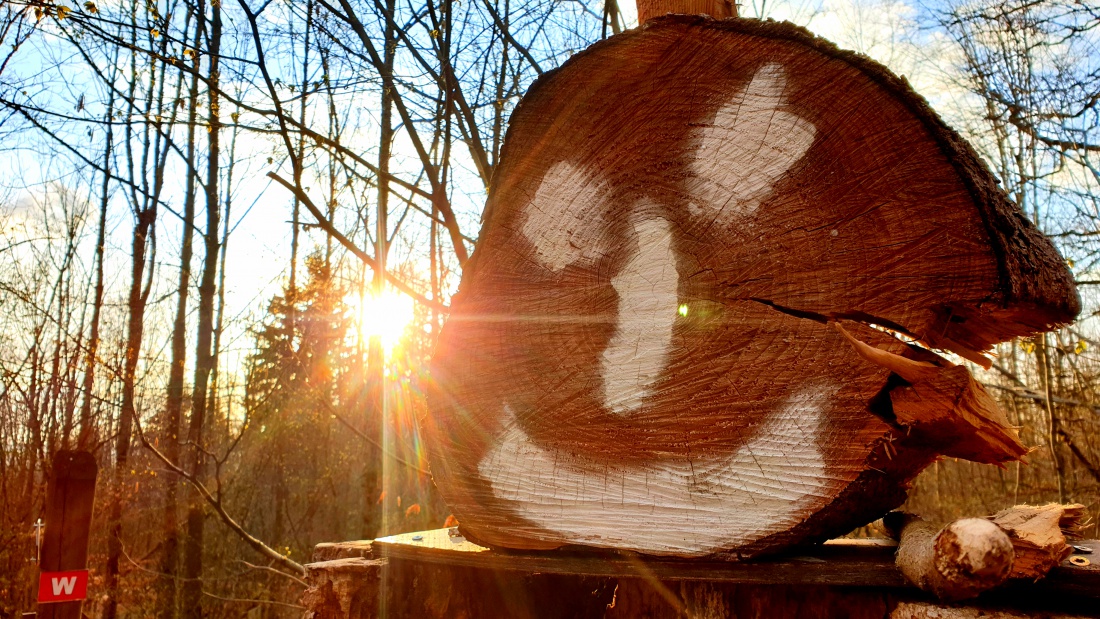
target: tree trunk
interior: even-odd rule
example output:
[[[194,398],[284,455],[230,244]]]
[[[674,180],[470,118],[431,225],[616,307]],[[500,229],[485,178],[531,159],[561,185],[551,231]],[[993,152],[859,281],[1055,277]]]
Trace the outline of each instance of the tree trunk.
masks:
[[[663,18],[594,46],[539,80],[516,109],[493,181],[476,252],[468,264],[434,357],[426,433],[435,481],[468,535],[483,543],[520,549],[582,544],[677,556],[749,556],[836,535],[880,517],[903,501],[911,478],[942,454],[990,463],[1010,462],[1027,452],[995,402],[967,372],[928,349],[944,349],[986,366],[985,352],[996,343],[1071,321],[1080,309],[1072,278],[1050,242],[1010,203],[975,153],[901,80],[866,58],[839,49],[790,24],[677,16]]]
[[[103,615],[109,619],[116,617],[119,591],[120,562],[122,551],[122,505],[123,479],[127,474],[130,447],[136,410],[135,403],[136,375],[143,335],[145,309],[147,298],[143,291],[149,238],[157,211],[150,209],[139,212],[133,231],[132,243],[131,283],[128,298],[128,310],[127,336],[122,381],[122,405],[115,441],[115,458],[108,519],[109,527],[107,542],[106,584],[108,599]]]
[[[211,3],[212,12],[209,57],[208,167],[206,185],[206,227],[203,236],[205,254],[198,294],[199,306],[196,340],[195,367],[191,414],[188,430],[188,441],[190,448],[189,472],[193,479],[200,481],[205,478],[204,432],[207,419],[208,389],[211,372],[216,360],[212,353],[214,310],[216,294],[220,218],[219,193],[219,139],[220,135],[219,102],[217,91],[222,20],[220,3]],[[185,616],[196,619],[203,618],[202,596],[203,552],[205,501],[193,483],[188,489],[188,498],[183,563],[184,580],[181,601]]]
[[[82,399],[79,417],[79,431],[77,443],[78,450],[91,451],[94,434],[92,415],[92,402],[100,334],[99,335],[104,292],[104,264],[105,240],[110,183],[111,155],[114,136],[113,125],[110,121],[114,112],[114,98],[109,99],[106,116],[106,143],[103,161],[104,172],[100,191],[99,212],[95,256],[95,280],[93,306],[82,386]]]
[[[179,277],[177,285],[177,304],[171,340],[171,358],[162,434],[162,449],[166,457],[174,463],[181,464],[180,433],[185,387],[187,312],[193,252],[193,231],[195,219],[197,171],[195,167],[197,113],[200,106],[198,87],[199,58],[197,53],[192,62],[193,71],[189,91],[188,138],[186,151],[187,177],[183,217]],[[175,475],[165,475],[164,480],[165,491],[163,513],[162,552],[160,566],[161,575],[157,583],[157,616],[163,619],[172,619],[177,616],[178,571],[179,555],[178,489],[180,481]],[[203,17],[196,16],[195,50],[199,48]]]

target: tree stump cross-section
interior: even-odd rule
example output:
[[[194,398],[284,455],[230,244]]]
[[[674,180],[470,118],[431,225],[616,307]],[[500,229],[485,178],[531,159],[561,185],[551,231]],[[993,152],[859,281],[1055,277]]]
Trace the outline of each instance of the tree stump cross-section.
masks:
[[[470,538],[486,545],[534,549],[576,544],[679,556],[748,556],[839,534],[882,515],[903,501],[909,480],[942,454],[999,465],[1027,453],[996,404],[967,371],[931,351],[940,348],[982,364],[991,345],[1071,321],[1080,308],[1070,274],[1053,247],[1006,198],[971,148],[940,121],[908,85],[868,59],[843,51],[790,24],[670,15],[597,44],[539,79],[515,111],[493,183],[477,248],[469,261],[433,360],[429,415],[423,419],[435,481]]]

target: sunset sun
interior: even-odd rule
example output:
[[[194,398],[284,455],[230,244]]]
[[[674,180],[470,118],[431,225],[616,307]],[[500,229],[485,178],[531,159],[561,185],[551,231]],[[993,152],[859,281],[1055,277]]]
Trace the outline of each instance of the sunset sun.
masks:
[[[360,333],[365,340],[377,336],[381,338],[384,349],[388,355],[402,338],[406,328],[414,317],[414,303],[410,297],[387,289],[380,295],[368,295],[361,297],[355,293],[346,299],[352,310]]]

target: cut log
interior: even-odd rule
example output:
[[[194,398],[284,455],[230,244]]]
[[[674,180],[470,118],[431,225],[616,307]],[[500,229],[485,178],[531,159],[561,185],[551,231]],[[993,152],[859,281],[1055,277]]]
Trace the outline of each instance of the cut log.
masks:
[[[913,516],[897,514],[905,520],[900,526],[896,563],[899,569],[911,583],[943,600],[950,601],[972,598],[1005,582],[1011,573],[1014,559],[1013,545],[1005,531],[988,520],[980,518],[963,518],[940,528]]]
[[[844,533],[899,506],[913,477],[942,454],[1001,464],[1027,451],[994,403],[965,371],[929,350],[942,348],[979,363],[994,344],[1070,322],[1080,309],[1071,275],[1053,247],[1008,200],[979,158],[906,84],[881,66],[784,23],[669,15],[595,45],[537,81],[513,114],[500,163],[494,174],[482,230],[433,358],[428,415],[422,420],[435,481],[468,537],[488,546],[535,549],[577,544],[663,555],[746,557]]]
[[[1007,509],[985,519],[965,518],[951,523],[941,529],[911,514],[893,512],[884,519],[885,526],[899,542],[896,558],[896,565],[911,583],[948,601],[966,599],[998,586],[1010,579],[1038,581],[1073,553],[1074,548],[1066,539],[1078,537],[1085,507],[1079,504],[1064,505],[1051,504],[1040,507],[1022,505]]]

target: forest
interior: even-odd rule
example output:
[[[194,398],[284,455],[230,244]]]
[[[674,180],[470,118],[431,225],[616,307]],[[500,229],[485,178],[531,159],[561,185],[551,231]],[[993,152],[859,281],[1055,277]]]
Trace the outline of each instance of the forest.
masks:
[[[633,5],[605,0],[3,0],[0,17],[0,479],[0,618],[33,608],[38,537],[53,454],[64,449],[91,450],[100,465],[90,551],[89,617],[299,617],[305,565],[315,544],[442,527],[451,513],[434,488],[416,419],[425,414],[431,350],[477,237],[485,198],[514,108],[533,81],[591,44],[637,25]],[[1084,308],[1078,322],[1048,334],[999,346],[991,370],[970,369],[1001,404],[1031,450],[1026,463],[1001,468],[951,460],[937,462],[918,478],[906,507],[934,519],[987,514],[1012,505],[1079,502],[1092,514],[1086,538],[1100,537],[1100,297],[1100,4],[1076,0],[751,0],[738,7],[742,17],[788,19],[903,74],[951,126],[974,145],[1012,200],[1054,242],[1074,274]]]

